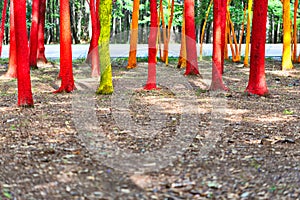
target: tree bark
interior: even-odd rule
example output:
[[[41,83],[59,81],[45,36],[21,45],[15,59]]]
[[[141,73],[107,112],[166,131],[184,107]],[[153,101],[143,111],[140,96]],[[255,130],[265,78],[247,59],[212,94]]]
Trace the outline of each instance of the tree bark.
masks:
[[[148,79],[146,84],[144,87],[144,89],[149,90],[156,89],[156,54],[157,52],[156,43],[158,28],[158,24],[157,5],[156,0],[150,0],[150,32],[148,42]]]
[[[247,24],[246,41],[245,54],[244,63],[244,67],[248,67],[249,65],[249,56],[250,42],[251,26],[250,27],[251,23],[251,19],[252,7],[252,0],[248,0],[248,9]]]
[[[14,14],[14,18],[16,38],[17,62],[18,92],[18,106],[23,106],[27,107],[29,106],[33,106],[33,101],[31,87],[30,73],[29,58],[29,54],[27,34],[26,19],[26,0],[13,0]]]
[[[7,4],[7,0],[4,0],[3,4],[2,15],[1,21],[0,36],[0,56],[1,58],[2,51],[2,47],[4,35],[5,29],[4,31],[5,26],[6,16]]]
[[[32,5],[32,21],[31,25],[30,34],[29,49],[30,47],[29,55],[29,59],[30,67],[33,69],[37,69],[37,55],[38,37],[38,33],[39,15],[39,4],[40,6],[39,0],[33,0]]]
[[[68,92],[66,93],[72,92],[75,88],[73,75],[72,66],[72,50],[71,46],[72,42],[71,34],[70,17],[70,7],[69,0],[60,0],[60,73],[59,77],[61,78],[61,84],[60,88],[56,91],[53,93]]]
[[[37,56],[37,61],[42,63],[46,63],[48,62],[45,55],[45,20],[46,4],[46,0],[40,0],[39,13],[38,33],[38,39]]]
[[[222,77],[224,61],[224,53],[225,37],[226,17],[227,1],[221,0],[214,0],[213,15],[213,49],[212,76],[212,82],[210,88],[210,90],[214,91],[219,90],[228,90],[228,88],[223,84]]]
[[[185,16],[185,22],[186,40],[187,60],[186,58],[187,64],[185,74],[185,75],[189,75],[193,74],[195,75],[199,74],[197,58],[196,41],[195,31],[194,12],[194,0],[185,0],[184,2]]]
[[[266,32],[267,13],[268,5],[268,0],[254,0],[253,9],[253,15],[252,38],[251,50],[250,65],[250,69],[249,80],[248,85],[245,92],[249,94],[264,95],[268,94],[268,91],[266,83],[265,74],[265,54]]]

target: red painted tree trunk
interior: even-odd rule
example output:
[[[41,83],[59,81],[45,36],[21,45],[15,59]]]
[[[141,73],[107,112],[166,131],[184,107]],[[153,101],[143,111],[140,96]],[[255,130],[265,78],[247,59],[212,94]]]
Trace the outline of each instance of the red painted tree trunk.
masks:
[[[248,85],[245,92],[250,93],[248,94],[264,95],[268,94],[268,91],[265,78],[265,53],[266,31],[267,12],[268,6],[268,0],[254,0],[253,11],[252,40],[251,48],[250,67],[250,72]]]
[[[72,50],[71,46],[72,40],[71,36],[70,15],[70,7],[69,0],[60,0],[60,72],[61,84],[60,88],[54,93],[65,92],[72,92],[75,88],[73,75],[72,68]]]
[[[157,4],[156,0],[150,0],[150,14],[151,12],[150,21],[151,19],[150,26],[150,32],[148,42],[148,79],[144,89],[149,90],[156,89],[156,53],[157,55],[156,43],[158,28],[158,21],[157,8]]]
[[[0,56],[1,58],[2,50],[2,44],[4,36],[4,28],[6,17],[7,4],[7,0],[4,0],[3,4],[2,15],[1,21],[0,36]]]
[[[228,90],[228,88],[223,84],[222,77],[224,62],[224,51],[225,39],[225,35],[226,17],[227,1],[221,0],[214,0],[213,16],[213,52],[212,73],[212,82],[210,88],[210,90]]]
[[[30,40],[29,45],[30,49],[29,58],[30,67],[33,69],[36,69],[37,67],[37,56],[38,38],[38,32],[39,14],[39,0],[33,0],[32,5],[32,19],[30,33]]]
[[[92,35],[89,48],[87,59],[90,64],[91,62],[92,73],[91,71],[91,76],[94,77],[99,77],[100,75],[99,56],[98,46],[98,42],[100,34],[100,25],[98,9],[95,8],[99,7],[99,1],[96,1],[96,6],[95,4],[95,0],[90,0],[89,4],[90,8],[91,19],[92,27]]]
[[[187,64],[185,74],[186,75],[195,74],[193,75],[199,74],[197,58],[196,39],[195,31],[194,12],[194,0],[185,0],[184,2],[185,16],[185,25],[186,41],[187,59],[186,57]]]
[[[27,37],[26,16],[26,0],[14,0],[14,17],[16,38],[17,54],[17,61],[18,93],[18,106],[33,106],[33,101],[31,89],[30,70],[29,62],[28,41]]]
[[[42,63],[46,63],[48,62],[45,55],[44,37],[45,21],[46,4],[46,0],[39,0],[40,5],[39,8],[39,12],[38,29],[38,39],[37,56],[37,61]]]
[[[17,78],[17,52],[16,47],[17,49],[16,42],[15,29],[14,20],[13,1],[11,1],[10,4],[10,40],[9,57],[9,63],[8,70],[5,75],[5,77],[10,78]]]

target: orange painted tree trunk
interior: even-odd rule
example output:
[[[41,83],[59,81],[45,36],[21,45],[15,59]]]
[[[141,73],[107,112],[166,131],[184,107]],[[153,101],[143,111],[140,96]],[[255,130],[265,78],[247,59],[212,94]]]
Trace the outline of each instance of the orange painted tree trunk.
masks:
[[[253,15],[252,38],[250,64],[250,69],[249,80],[248,85],[245,92],[249,94],[264,95],[268,94],[268,91],[266,83],[265,74],[265,54],[266,32],[267,13],[268,5],[268,0],[254,0],[253,9]]]
[[[213,15],[213,52],[212,73],[212,82],[210,88],[210,90],[216,91],[217,90],[228,90],[228,88],[223,84],[222,77],[224,61],[224,53],[225,37],[226,17],[226,13],[227,1],[221,0],[214,0]]]
[[[248,7],[247,22],[246,39],[245,54],[244,63],[244,67],[248,67],[249,65],[249,56],[250,42],[251,26],[251,21],[252,5],[253,0],[252,2],[252,0],[248,0]]]
[[[40,4],[39,8],[39,12],[38,29],[38,39],[37,56],[37,61],[42,63],[46,63],[48,62],[45,55],[44,37],[45,21],[46,4],[46,0],[39,0]]]
[[[0,56],[1,58],[2,50],[2,44],[4,36],[4,29],[6,17],[7,4],[7,0],[4,0],[3,3],[2,16],[1,20],[0,35]]]
[[[172,24],[174,15],[174,4],[175,4],[174,0],[172,0],[171,7],[170,17],[168,23],[167,35],[167,39],[166,43],[164,47],[164,52],[163,56],[165,61],[165,64],[168,65],[168,60],[169,46],[171,31]]]
[[[144,87],[145,90],[149,90],[156,89],[156,52],[157,54],[156,44],[158,28],[158,21],[157,8],[157,4],[156,0],[150,0],[150,26],[150,32],[148,42],[148,79],[146,84]]]
[[[186,68],[185,75],[189,75],[193,74],[195,75],[199,74],[197,58],[196,41],[195,29],[194,10],[194,0],[185,0],[184,2],[185,16],[185,25],[186,41],[187,59],[186,57],[187,64]]]
[[[184,15],[185,11],[183,9],[183,18],[182,22],[181,39],[181,45],[179,58],[177,66],[177,68],[185,68],[186,66],[186,41],[185,37],[186,39],[185,30],[185,16],[184,18],[185,14]]]
[[[30,50],[29,55],[29,60],[30,66],[32,69],[36,69],[37,67],[37,55],[38,37],[38,32],[39,14],[39,0],[33,0],[32,5],[32,19],[30,33],[30,39],[29,46]]]
[[[53,93],[66,92],[72,92],[75,88],[73,75],[72,68],[72,50],[71,46],[72,40],[71,36],[70,17],[70,7],[69,0],[60,0],[60,72],[61,84],[60,88],[56,91]]]
[[[17,82],[18,88],[18,106],[33,106],[33,101],[31,87],[30,73],[28,45],[27,33],[26,20],[26,0],[13,0],[14,14],[15,31],[16,35],[17,57],[17,70],[18,84]]]
[[[282,70],[286,70],[293,69],[293,65],[291,59],[291,27],[290,22],[291,24],[290,17],[290,0],[283,0],[283,46],[282,65]]]
[[[130,45],[130,50],[129,55],[127,68],[129,69],[134,68],[137,66],[136,54],[137,52],[138,32],[138,25],[139,13],[139,9],[140,1],[138,0],[134,0],[133,3],[132,21],[131,26]]]
[[[9,55],[9,63],[8,70],[4,76],[8,78],[17,78],[17,52],[16,47],[17,49],[16,42],[15,29],[14,20],[13,1],[11,1],[10,4],[10,38]]]
[[[100,23],[98,9],[95,8],[99,7],[99,1],[91,0],[89,2],[89,4],[91,17],[92,29],[92,35],[89,48],[87,59],[91,64],[91,76],[94,77],[99,77],[100,75],[99,55],[98,46],[98,42],[100,34]]]

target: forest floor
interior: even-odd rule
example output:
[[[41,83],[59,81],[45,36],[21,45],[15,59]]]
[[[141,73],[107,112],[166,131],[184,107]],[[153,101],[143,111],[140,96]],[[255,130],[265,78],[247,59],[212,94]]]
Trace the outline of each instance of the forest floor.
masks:
[[[161,200],[194,199],[300,199],[300,69],[298,64],[294,70],[286,72],[280,71],[280,61],[266,60],[266,77],[270,95],[263,97],[245,95],[244,91],[247,85],[249,70],[240,63],[225,62],[224,81],[231,91],[221,93],[209,92],[211,62],[208,60],[199,62],[201,76],[182,77],[184,70],[176,69],[172,63],[168,67],[158,63],[158,84],[159,90],[145,91],[141,89],[147,77],[146,63],[140,61],[138,68],[130,70],[124,69],[125,61],[113,60],[113,78],[115,90],[114,95],[94,95],[99,80],[89,78],[90,68],[83,63],[74,63],[74,71],[77,90],[73,93],[53,94],[60,84],[56,78],[59,70],[58,65],[54,64],[44,65],[31,72],[33,97],[35,104],[33,108],[20,108],[16,106],[17,94],[17,80],[0,79],[0,199],[68,199],[157,199]],[[0,75],[4,74],[8,64],[2,63],[0,69]]]

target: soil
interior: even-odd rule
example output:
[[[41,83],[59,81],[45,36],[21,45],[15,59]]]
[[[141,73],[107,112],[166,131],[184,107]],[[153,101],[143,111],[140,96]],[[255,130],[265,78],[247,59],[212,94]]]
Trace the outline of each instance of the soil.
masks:
[[[284,72],[280,70],[280,62],[275,60],[266,60],[266,77],[270,95],[263,97],[245,95],[244,91],[247,85],[249,70],[240,63],[225,62],[224,81],[231,91],[218,93],[209,91],[210,69],[211,64],[209,60],[199,62],[200,76],[183,77],[184,69],[175,69],[175,61],[168,66],[158,64],[158,75],[161,69],[157,90],[146,91],[142,89],[147,74],[146,63],[139,63],[138,68],[130,70],[125,69],[125,61],[113,60],[113,78],[115,90],[114,95],[94,95],[99,80],[89,78],[90,68],[84,64],[74,64],[74,71],[77,90],[72,93],[53,94],[60,84],[56,77],[60,67],[53,63],[39,66],[38,70],[31,71],[32,87],[35,103],[33,108],[21,108],[16,106],[17,92],[17,82],[13,79],[1,79],[0,90],[0,199],[114,199],[285,199],[300,199],[300,70],[297,64],[294,70]],[[8,64],[1,64],[0,75],[6,72]],[[150,154],[154,157],[154,163],[146,163]]]

